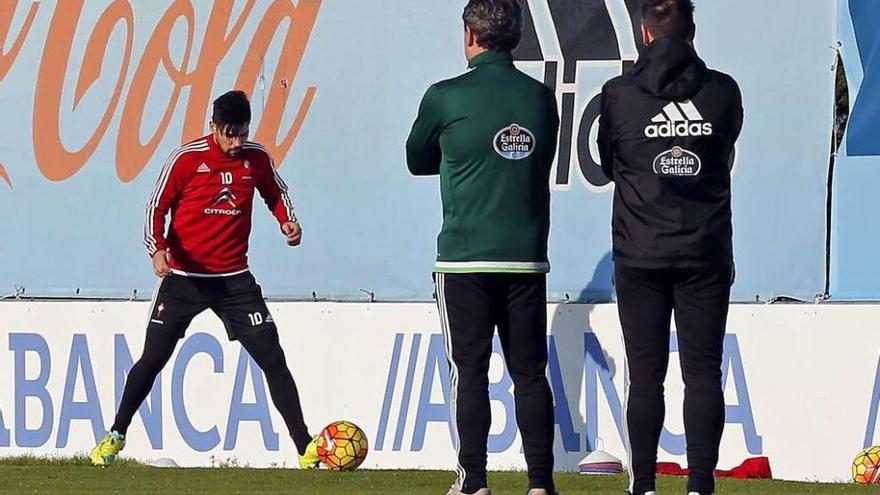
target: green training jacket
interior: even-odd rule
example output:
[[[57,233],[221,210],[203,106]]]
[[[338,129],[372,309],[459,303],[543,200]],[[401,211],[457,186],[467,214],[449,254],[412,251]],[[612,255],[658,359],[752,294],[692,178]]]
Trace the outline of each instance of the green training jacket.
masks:
[[[473,58],[468,66],[473,70],[456,78],[434,84],[425,94],[407,144],[407,164],[411,173],[418,176],[440,174],[443,209],[443,226],[438,239],[438,253],[435,271],[449,273],[509,272],[520,273],[545,273],[549,271],[547,249],[550,221],[550,200],[549,177],[556,151],[559,121],[555,95],[546,86],[516,69],[511,53],[490,51]]]

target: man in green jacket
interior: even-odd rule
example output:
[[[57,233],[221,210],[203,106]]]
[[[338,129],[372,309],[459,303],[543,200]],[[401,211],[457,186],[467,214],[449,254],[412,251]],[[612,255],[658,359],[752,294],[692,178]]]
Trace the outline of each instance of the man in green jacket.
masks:
[[[489,494],[486,470],[491,413],[488,392],[488,374],[494,331],[497,327],[507,367],[515,386],[516,418],[522,437],[529,478],[529,495],[553,495],[553,451],[554,429],[552,394],[546,378],[547,353],[546,274],[549,270],[547,251],[550,216],[549,176],[556,150],[559,122],[555,95],[546,87],[515,68],[511,52],[520,41],[523,15],[517,0],[470,0],[464,11],[465,52],[471,70],[462,76],[432,85],[424,97],[407,144],[407,164],[412,175],[440,175],[443,217],[434,276],[440,315],[450,366],[452,389],[452,416],[455,427],[459,477],[448,494]]]

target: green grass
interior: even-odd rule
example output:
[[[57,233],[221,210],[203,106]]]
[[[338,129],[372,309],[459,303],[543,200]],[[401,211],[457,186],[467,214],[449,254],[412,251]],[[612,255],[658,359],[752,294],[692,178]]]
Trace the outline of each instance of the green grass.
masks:
[[[133,461],[124,461],[105,469],[90,467],[86,458],[58,459],[20,457],[0,460],[0,494],[52,493],[73,494],[79,493],[92,494],[118,493],[131,494],[159,493],[220,495],[224,494],[299,493],[314,495],[443,495],[454,476],[448,472],[424,471],[362,471],[347,473],[277,469],[262,470],[241,468],[223,469],[162,469],[145,467]],[[767,481],[740,481],[720,480],[717,494],[845,494],[880,493],[880,486],[832,485]],[[558,474],[557,482],[563,495],[622,495],[626,485],[625,477],[597,477],[574,474]],[[526,481],[524,473],[490,473],[490,480],[495,495],[523,495]],[[684,478],[660,478],[658,490],[661,495],[684,493]]]

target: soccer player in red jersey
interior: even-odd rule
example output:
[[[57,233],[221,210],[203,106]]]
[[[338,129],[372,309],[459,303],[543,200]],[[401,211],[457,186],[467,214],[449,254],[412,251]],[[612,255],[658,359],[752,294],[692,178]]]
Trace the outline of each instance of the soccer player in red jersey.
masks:
[[[298,246],[303,235],[285,186],[265,148],[248,140],[251,113],[249,101],[243,91],[231,91],[214,100],[210,134],[184,145],[173,152],[161,172],[146,208],[145,245],[152,259],[153,271],[162,279],[152,301],[143,354],[128,375],[121,402],[111,430],[91,453],[93,464],[104,465],[113,461],[125,444],[125,436],[134,414],[148,395],[155,379],[169,359],[193,318],[209,308],[222,320],[230,340],[239,340],[265,374],[273,402],[283,418],[299,453],[301,468],[315,468],[318,464],[316,445],[304,422],[297,387],[287,366],[275,323],[266,306],[261,289],[248,269],[247,256],[254,192],[258,191],[277,220],[289,246]],[[171,221],[165,236],[166,215],[170,212]]]

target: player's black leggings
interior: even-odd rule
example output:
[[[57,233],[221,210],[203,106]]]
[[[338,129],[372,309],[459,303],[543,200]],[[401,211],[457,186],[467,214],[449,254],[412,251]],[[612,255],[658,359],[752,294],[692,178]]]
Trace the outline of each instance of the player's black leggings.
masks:
[[[261,289],[249,272],[229,277],[201,279],[172,275],[163,280],[154,301],[142,356],[129,372],[118,412],[112,429],[125,435],[135,413],[149,393],[156,378],[170,358],[179,339],[183,336],[193,317],[210,307],[221,319],[229,335],[240,342],[264,373],[274,405],[280,413],[299,452],[303,454],[311,438],[304,421],[297,387],[287,366],[285,356],[280,344],[277,329],[263,300]]]
[[[279,343],[277,331],[272,329],[260,332],[241,335],[238,339],[265,374],[271,396],[275,406],[281,414],[295,443],[300,454],[303,454],[311,438],[303,418],[297,387],[287,366],[283,351]],[[112,430],[125,435],[134,415],[149,393],[154,381],[170,358],[178,341],[178,336],[163,331],[150,328],[147,333],[143,354],[130,371],[127,379],[119,409]]]

